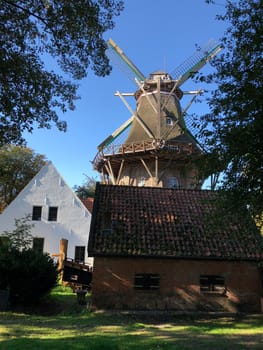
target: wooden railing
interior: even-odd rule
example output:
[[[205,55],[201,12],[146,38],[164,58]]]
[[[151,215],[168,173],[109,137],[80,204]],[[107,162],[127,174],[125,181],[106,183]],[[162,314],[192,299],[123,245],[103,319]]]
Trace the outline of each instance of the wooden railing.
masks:
[[[136,142],[119,145],[110,145],[104,148],[102,151],[98,152],[93,161],[93,165],[96,170],[102,162],[103,163],[105,158],[117,155],[127,154],[131,154],[153,150],[164,150],[170,152],[174,152],[186,154],[192,154],[196,146],[191,143],[184,143],[173,141],[168,141],[164,142],[163,140],[148,140],[146,141]]]

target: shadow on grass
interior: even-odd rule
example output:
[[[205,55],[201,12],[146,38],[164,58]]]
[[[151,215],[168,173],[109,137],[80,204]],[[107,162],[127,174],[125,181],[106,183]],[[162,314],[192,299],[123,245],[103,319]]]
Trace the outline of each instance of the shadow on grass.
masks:
[[[0,317],[0,331],[3,323],[0,339],[0,350],[19,350],[23,349],[44,350],[90,350],[104,349],[111,350],[151,350],[155,349],[164,350],[200,350],[229,350],[262,349],[263,331],[263,315],[245,316],[234,318],[207,318],[168,316],[162,318],[151,315],[119,315],[90,313],[86,311],[80,314],[44,316],[8,313],[3,313]],[[255,335],[252,329],[256,329]]]
[[[54,290],[49,297],[44,299],[40,304],[15,310],[8,312],[0,313],[0,350],[20,350],[24,349],[37,350],[90,350],[139,350],[200,350],[229,350],[262,349],[263,333],[263,315],[236,315],[232,317],[219,317],[208,315],[179,315],[175,313],[155,312],[148,313],[132,312],[127,313],[109,312],[101,313],[89,312],[86,306],[78,305],[76,295],[69,290],[59,288]],[[89,295],[86,301],[89,302]]]
[[[260,337],[235,336],[214,336],[201,333],[196,335],[187,330],[183,330],[171,331],[164,334],[153,328],[145,334],[131,334],[116,332],[111,333],[103,332],[97,334],[93,332],[82,334],[77,333],[72,336],[67,336],[56,339],[53,334],[52,339],[46,338],[41,339],[41,335],[35,336],[32,333],[29,338],[25,335],[21,338],[5,340],[0,343],[0,348],[4,350],[38,349],[45,350],[65,350],[69,349],[80,350],[133,350],[151,350],[155,349],[164,350],[188,350],[192,349],[199,350],[199,349],[206,350],[238,350],[253,349],[257,350],[262,349],[262,345]],[[14,334],[9,336],[14,337]]]
[[[64,287],[60,285],[54,288],[50,294],[44,297],[37,303],[30,305],[22,305],[20,304],[11,306],[10,309],[11,312],[20,313],[24,313],[29,315],[33,315],[50,316],[62,314],[77,314],[82,312],[86,308],[78,304],[77,299],[76,293],[73,293],[69,287]],[[87,302],[88,302],[89,297],[88,295]]]

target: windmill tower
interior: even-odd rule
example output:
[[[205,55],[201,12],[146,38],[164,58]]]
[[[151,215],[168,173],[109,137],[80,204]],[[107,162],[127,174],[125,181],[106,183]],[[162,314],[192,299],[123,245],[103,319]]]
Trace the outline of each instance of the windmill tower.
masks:
[[[149,186],[159,187],[182,188],[201,188],[202,182],[193,161],[202,154],[202,150],[195,138],[188,129],[184,120],[185,113],[201,90],[192,92],[193,98],[184,110],[181,106],[180,101],[184,94],[181,88],[182,84],[198,71],[215,55],[220,51],[219,45],[211,44],[198,51],[175,70],[171,75],[162,71],[156,71],[145,77],[123,52],[111,38],[108,42],[109,52],[113,58],[117,58],[128,70],[129,74],[137,85],[137,90],[131,94],[116,92],[131,113],[131,117],[98,146],[98,152],[93,161],[93,166],[101,175],[103,182],[118,185]],[[131,109],[125,98],[131,95],[136,99],[136,110]]]

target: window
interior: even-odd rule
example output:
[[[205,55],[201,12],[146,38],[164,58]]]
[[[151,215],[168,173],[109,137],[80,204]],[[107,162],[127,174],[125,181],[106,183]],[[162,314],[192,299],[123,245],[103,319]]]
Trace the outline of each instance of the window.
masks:
[[[42,207],[40,206],[33,206],[32,215],[32,220],[35,221],[41,221],[42,209]]]
[[[44,249],[44,238],[42,238],[34,237],[33,240],[33,245],[32,249],[36,252],[40,254],[42,254]]]
[[[143,187],[144,186],[146,181],[145,177],[140,177],[138,180],[138,187]]]
[[[173,121],[172,118],[168,117],[166,117],[166,125],[168,126],[172,126],[173,125]]]
[[[168,187],[174,189],[178,188],[179,186],[179,184],[177,178],[173,176],[174,177],[170,177],[168,180]]]
[[[48,221],[57,221],[57,217],[58,207],[49,207],[48,217]]]
[[[134,288],[137,290],[155,290],[160,288],[160,275],[158,274],[135,274],[134,279]]]
[[[222,295],[225,291],[225,284],[224,277],[215,275],[201,275],[200,278],[200,290],[201,292],[214,293],[222,293]]]
[[[85,259],[85,246],[75,246],[75,259],[74,257],[75,262],[84,263]]]

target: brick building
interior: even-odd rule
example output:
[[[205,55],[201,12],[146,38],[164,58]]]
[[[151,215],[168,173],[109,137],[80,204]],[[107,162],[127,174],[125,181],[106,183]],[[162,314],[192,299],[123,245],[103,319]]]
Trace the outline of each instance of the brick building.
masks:
[[[232,214],[227,217],[221,217],[217,212],[217,221],[214,215],[218,195],[215,191],[171,189],[164,188],[106,185],[97,184],[88,248],[90,256],[94,256],[94,269],[92,291],[92,302],[94,307],[116,309],[156,309],[214,311],[225,311],[234,312],[238,311],[257,312],[261,311],[262,289],[262,278],[263,240],[252,221],[239,218]]]
[[[130,94],[116,93],[132,113],[131,117],[98,145],[98,152],[93,161],[94,168],[100,173],[103,184],[97,185],[88,246],[89,256],[94,256],[94,267],[92,297],[94,307],[124,309],[150,309],[250,311],[261,311],[262,290],[260,265],[263,259],[263,240],[251,219],[245,221],[245,216],[239,217],[231,213],[215,211],[219,193],[212,191],[201,191],[204,179],[196,165],[196,160],[202,158],[204,150],[197,141],[193,123],[189,125],[185,118],[186,112],[201,91],[183,91],[180,87],[221,50],[221,45],[213,44],[199,50],[176,69],[172,76],[164,71],[156,71],[145,77],[113,40],[108,40],[109,49],[120,58],[130,71],[131,75],[139,82],[137,92]],[[136,110],[132,111],[124,96],[133,96],[136,101]],[[211,189],[215,188],[218,174],[211,174]],[[189,102],[188,97],[193,95]]]

